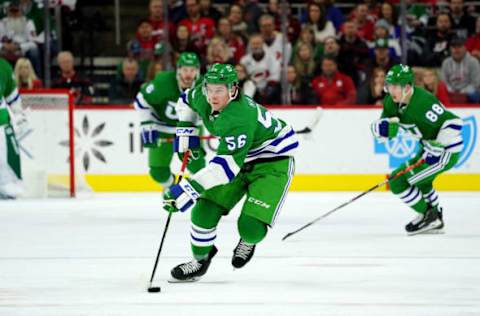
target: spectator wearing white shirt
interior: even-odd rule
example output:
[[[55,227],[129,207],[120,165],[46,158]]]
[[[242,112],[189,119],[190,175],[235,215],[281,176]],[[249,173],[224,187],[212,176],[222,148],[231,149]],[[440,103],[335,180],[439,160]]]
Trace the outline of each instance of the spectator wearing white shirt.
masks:
[[[284,40],[287,40],[286,47],[286,59],[287,63],[290,60],[292,47],[288,40],[289,39],[284,39],[284,35],[280,33],[275,30],[275,20],[271,15],[265,14],[260,17],[259,21],[259,25],[260,33],[263,39],[265,47],[266,53],[271,56],[282,64],[283,46]]]
[[[0,21],[0,56],[5,58],[13,64],[19,58],[24,56],[28,58],[32,63],[37,74],[41,72],[40,65],[41,64],[39,51],[37,45],[34,41],[36,34],[35,27],[33,21],[25,17],[20,9],[18,0],[11,2],[8,7],[7,16]]]
[[[308,18],[307,19],[307,24],[313,28],[315,35],[315,39],[316,43],[323,43],[326,38],[330,36],[335,36],[336,32],[335,28],[332,22],[327,19],[326,13],[324,9],[319,3],[311,2],[307,7]]]
[[[280,77],[281,69],[280,62],[266,52],[263,39],[260,34],[255,34],[250,37],[248,52],[239,62],[244,65],[250,78],[255,84],[258,92],[256,95],[255,100],[264,104],[276,104],[280,103]]]

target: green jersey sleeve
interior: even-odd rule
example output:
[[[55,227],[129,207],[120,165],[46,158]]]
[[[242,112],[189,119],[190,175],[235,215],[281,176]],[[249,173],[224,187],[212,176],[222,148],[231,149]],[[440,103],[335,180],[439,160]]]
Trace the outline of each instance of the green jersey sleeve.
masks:
[[[175,72],[161,72],[151,81],[142,85],[142,86],[134,101],[134,106],[140,116],[140,120],[143,122],[155,122],[159,124],[173,127],[177,125],[178,117],[175,108],[176,103],[180,95],[180,91],[177,84]]]
[[[14,77],[12,68],[9,63],[2,59],[0,59],[0,73],[1,73],[0,77],[1,97],[3,97],[8,105],[11,105],[19,99],[19,95],[16,83]]]

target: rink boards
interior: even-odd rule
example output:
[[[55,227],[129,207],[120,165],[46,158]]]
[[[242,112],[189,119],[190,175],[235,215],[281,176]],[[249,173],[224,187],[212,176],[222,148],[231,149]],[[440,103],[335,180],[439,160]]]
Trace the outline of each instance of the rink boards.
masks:
[[[320,118],[312,133],[299,135],[300,145],[296,155],[296,175],[292,185],[292,191],[335,191],[364,190],[385,179],[386,174],[407,159],[415,155],[418,145],[416,140],[407,135],[402,135],[396,139],[387,143],[381,143],[374,140],[370,131],[370,123],[380,116],[381,109],[377,107],[325,108],[321,112],[312,107],[276,107],[271,110],[276,116],[291,123],[297,131],[309,125],[316,118]],[[81,171],[94,191],[157,191],[162,189],[151,180],[148,174],[148,162],[147,151],[141,147],[139,122],[135,111],[129,107],[107,106],[88,106],[75,110],[74,116],[76,131],[76,169]],[[466,145],[459,162],[452,170],[438,178],[436,185],[441,190],[480,191],[480,150],[477,143],[480,115],[480,107],[456,107],[451,109],[464,119],[463,137]],[[23,149],[27,151],[34,144],[38,145],[38,141],[33,141],[37,132],[41,131],[47,135],[55,135],[42,140],[43,150],[52,154],[48,158],[49,171],[59,173],[67,171],[68,152],[65,143],[68,134],[63,130],[68,124],[60,122],[65,119],[65,113],[56,113],[51,109],[47,115],[57,123],[45,125],[45,112],[37,111],[32,112],[30,123],[33,133],[20,141]],[[209,140],[207,144],[210,158],[216,145],[216,140]],[[36,157],[22,155],[26,164],[36,164]],[[173,170],[178,170],[178,162],[175,158]]]

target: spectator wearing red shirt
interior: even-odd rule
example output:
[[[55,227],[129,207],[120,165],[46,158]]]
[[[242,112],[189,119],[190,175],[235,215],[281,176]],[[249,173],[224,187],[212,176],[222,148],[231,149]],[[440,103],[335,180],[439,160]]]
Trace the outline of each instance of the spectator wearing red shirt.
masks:
[[[356,88],[351,78],[344,74],[339,72],[337,67],[337,63],[335,59],[329,56],[325,56],[322,61],[322,75],[319,76],[313,79],[312,87],[316,93],[319,100],[320,100],[320,104],[327,105],[351,105],[356,103]]]
[[[185,4],[188,17],[180,21],[179,25],[185,25],[189,30],[191,38],[193,45],[197,48],[196,50],[200,53],[201,57],[205,58],[206,51],[209,41],[215,34],[215,24],[214,20],[208,17],[202,17],[200,11],[199,0],[186,0]]]
[[[156,42],[163,41],[165,40],[164,31],[164,20],[163,22],[164,17],[163,2],[162,0],[150,0],[149,7],[150,15],[148,20],[152,26],[153,29],[152,34],[153,37]],[[175,36],[175,29],[172,23],[169,22],[168,25],[169,39],[172,40]]]
[[[438,74],[436,70],[432,68],[428,68],[423,70],[421,74],[422,81],[421,82],[424,88],[436,96],[443,105],[448,106],[450,103],[448,91],[446,84],[440,79]]]
[[[245,44],[242,38],[238,35],[233,32],[231,23],[229,19],[225,17],[218,19],[217,30],[217,34],[229,47],[233,57],[235,64],[238,64],[245,53],[246,49]]]
[[[468,52],[473,56],[480,60],[480,17],[477,17],[476,22],[476,34],[468,38],[465,45],[467,49]]]
[[[363,3],[359,3],[354,10],[351,21],[355,23],[357,28],[357,35],[362,39],[368,41],[372,41],[374,32],[374,23],[368,18],[369,9],[367,5]],[[343,33],[343,27],[342,30]]]
[[[128,53],[128,57],[137,60],[140,66],[140,72],[143,77],[146,73],[149,64],[154,58],[155,46],[157,42],[153,35],[153,27],[147,19],[142,19],[139,23],[137,27],[137,31],[134,38],[127,45]]]

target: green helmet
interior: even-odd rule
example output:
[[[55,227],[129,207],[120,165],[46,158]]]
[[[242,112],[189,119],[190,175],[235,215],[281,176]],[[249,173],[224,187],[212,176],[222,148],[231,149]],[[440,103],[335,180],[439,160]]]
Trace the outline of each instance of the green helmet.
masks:
[[[235,69],[232,65],[228,64],[222,64],[216,63],[211,66],[208,70],[204,77],[205,84],[225,84],[229,88],[238,83],[238,78],[237,73]]]
[[[185,66],[200,68],[200,61],[196,53],[190,52],[183,52],[179,57],[176,64],[177,68]]]
[[[386,79],[385,80],[386,84],[392,84],[404,86],[408,84],[413,86],[414,80],[414,75],[412,69],[408,65],[398,64],[396,65],[395,65],[390,69],[386,75]]]

